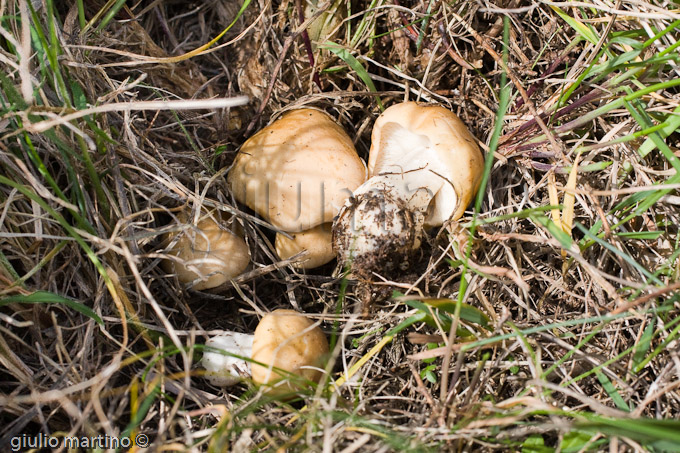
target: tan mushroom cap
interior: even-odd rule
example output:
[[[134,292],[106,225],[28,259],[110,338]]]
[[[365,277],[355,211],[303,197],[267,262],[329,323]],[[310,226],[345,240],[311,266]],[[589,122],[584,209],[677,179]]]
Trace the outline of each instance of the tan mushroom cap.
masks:
[[[440,175],[447,180],[431,201],[427,213],[425,224],[432,226],[439,226],[449,219],[456,220],[461,217],[477,191],[483,174],[484,159],[475,139],[457,116],[446,108],[440,106],[419,104],[415,102],[405,102],[388,107],[376,121],[372,134],[372,142],[368,164],[369,177],[381,173],[380,163],[383,159],[382,152],[391,141],[390,132],[395,130],[389,123],[395,123],[413,133],[422,136],[424,141],[435,149],[441,164],[445,170],[445,174]],[[439,177],[432,173],[433,178]]]
[[[258,325],[254,333],[251,370],[253,382],[262,385],[268,384],[272,385],[276,382],[289,377],[288,372],[310,381],[317,382],[321,376],[321,372],[317,367],[321,366],[329,349],[327,338],[318,326],[314,327],[314,322],[296,311],[287,309],[278,309],[264,316]],[[272,386],[269,391],[275,393],[284,393],[292,391],[302,384],[303,380],[290,379],[276,386]],[[287,373],[278,373],[275,368],[287,371]],[[258,363],[269,365],[269,367],[260,365]]]
[[[300,109],[288,112],[276,121],[258,132],[243,144],[228,175],[228,183],[236,199],[252,209],[275,226],[287,232],[298,232],[310,229],[323,223],[331,222],[353,190],[363,183],[366,177],[366,170],[353,145],[352,141],[342,128],[323,112],[311,109]]]
[[[323,265],[333,260],[336,255],[332,246],[332,223],[324,223],[311,229],[296,233],[290,233],[291,239],[279,233],[276,235],[275,244],[276,251],[279,257],[284,260],[288,259],[304,250],[307,250],[307,255],[299,261],[293,264],[293,267],[304,269],[312,269]]]
[[[196,228],[190,228],[178,233],[169,233],[165,239],[167,243],[171,243],[177,235],[182,234],[167,253],[175,256],[180,260],[164,260],[161,265],[165,271],[172,274],[176,274],[179,281],[185,284],[197,281],[192,288],[198,290],[214,288],[241,274],[247,267],[250,261],[250,254],[248,246],[240,236],[220,226],[214,217],[206,215],[198,221]],[[185,215],[180,215],[180,220],[184,221]]]

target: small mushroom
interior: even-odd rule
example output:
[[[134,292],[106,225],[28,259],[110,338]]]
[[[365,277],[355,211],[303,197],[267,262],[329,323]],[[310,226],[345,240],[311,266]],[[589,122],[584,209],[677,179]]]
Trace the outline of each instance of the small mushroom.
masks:
[[[205,215],[199,220],[196,226],[191,226],[179,232],[168,233],[164,241],[169,244],[168,255],[172,255],[176,258],[165,260],[161,263],[165,272],[176,275],[178,280],[184,284],[193,283],[192,289],[199,290],[214,288],[241,274],[246,268],[250,261],[250,254],[249,249],[242,237],[223,227],[217,222],[225,220],[218,214],[214,212]],[[179,215],[180,221],[186,222],[186,214]]]
[[[258,132],[246,141],[241,148],[227,177],[230,188],[235,198],[252,209],[277,228],[288,233],[303,233],[325,223],[331,223],[346,200],[366,179],[366,167],[358,156],[351,140],[344,130],[325,113],[312,109],[300,109],[288,112],[276,121]],[[324,246],[308,250],[307,261],[299,262],[298,267],[311,268],[329,262],[335,256],[326,253]]]
[[[373,129],[368,168],[370,178],[356,190],[342,209],[333,227],[334,246],[342,262],[351,262],[353,272],[367,276],[376,271],[404,270],[409,264],[409,258],[420,245],[424,226],[440,226],[446,221],[460,218],[479,187],[484,165],[482,154],[474,138],[456,115],[441,106],[423,105],[413,102],[405,102],[386,109],[376,121]]]
[[[306,381],[317,382],[323,373],[319,368],[329,350],[327,339],[321,329],[305,316],[293,310],[279,309],[263,316],[253,335],[229,332],[212,338],[205,342],[207,346],[250,359],[249,361],[216,352],[204,352],[201,364],[206,370],[206,377],[215,385],[225,386],[232,385],[242,377],[251,377],[255,384],[268,386],[267,391],[273,394],[287,393],[300,388],[302,383]],[[300,377],[291,379],[289,375]]]

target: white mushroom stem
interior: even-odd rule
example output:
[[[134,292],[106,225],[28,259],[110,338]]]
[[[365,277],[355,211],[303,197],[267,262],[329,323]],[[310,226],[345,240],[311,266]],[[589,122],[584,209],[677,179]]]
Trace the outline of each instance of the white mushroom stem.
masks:
[[[251,358],[254,335],[234,332],[227,332],[221,335],[210,338],[204,346],[224,351],[223,352],[205,351],[201,363],[206,371],[206,377],[213,385],[220,386],[227,386],[235,384],[242,378],[251,376],[251,369],[250,362],[239,357]]]

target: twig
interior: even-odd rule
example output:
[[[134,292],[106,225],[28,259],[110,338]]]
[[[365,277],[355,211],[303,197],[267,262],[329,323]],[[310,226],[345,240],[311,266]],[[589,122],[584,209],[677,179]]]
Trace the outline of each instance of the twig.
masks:
[[[605,86],[599,87],[570,104],[560,109],[552,115],[548,112],[545,112],[538,116],[542,119],[547,119],[550,115],[553,120],[557,119],[588,103],[598,99],[603,93],[599,92],[604,90]],[[521,133],[528,133],[537,126],[537,117],[534,117],[523,124],[511,132],[503,136],[498,140],[502,147],[510,146],[506,143],[512,138],[516,138],[515,143],[520,140],[517,136]],[[502,154],[507,154],[507,152]]]
[[[418,391],[423,395],[428,403],[433,409],[433,410],[437,410],[437,405],[433,398],[427,390],[422,379],[419,374],[414,365],[412,361],[407,361],[408,365],[416,382]]]
[[[680,282],[676,282],[676,283],[660,288],[653,292],[639,297],[630,302],[619,307],[610,312],[610,315],[616,315],[622,313],[646,302],[667,293],[676,291],[680,289]]]
[[[443,42],[446,48],[445,50],[452,59],[461,66],[469,70],[473,70],[476,68],[470,64],[466,61],[456,52],[455,52],[451,43],[448,38],[448,34],[443,22],[440,21],[437,28],[439,32]]]
[[[537,81],[530,86],[527,90],[527,94],[530,98],[543,84],[545,79],[550,75],[561,65],[564,60],[572,51],[574,46],[570,44],[559,56],[539,77]],[[512,110],[514,112],[518,111],[524,103],[524,98],[518,98]]]
[[[312,46],[306,28],[302,30],[301,35],[310,65],[313,72],[313,80],[318,87],[320,91],[323,91],[320,80],[318,71],[314,68],[315,62]],[[296,5],[298,13],[300,23],[304,23],[305,19],[304,10],[302,6],[302,0],[296,0]]]
[[[26,122],[23,129],[18,129],[0,138],[1,141],[25,131],[36,134],[44,132],[56,126],[63,125],[73,120],[87,116],[97,114],[113,112],[139,111],[158,110],[210,110],[220,108],[226,108],[246,105],[249,101],[248,96],[236,96],[232,98],[222,98],[199,100],[146,101],[111,103],[76,111],[72,113],[62,116],[55,115],[50,112],[43,112],[37,109],[31,111],[31,115],[37,115],[54,116],[55,118],[42,121],[35,123]]]

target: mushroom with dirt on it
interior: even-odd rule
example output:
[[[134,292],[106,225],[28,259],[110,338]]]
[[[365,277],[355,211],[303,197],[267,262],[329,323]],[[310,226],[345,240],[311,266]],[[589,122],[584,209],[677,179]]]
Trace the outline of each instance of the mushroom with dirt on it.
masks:
[[[206,350],[200,363],[206,370],[206,377],[215,385],[225,386],[232,385],[244,377],[251,377],[255,384],[267,386],[266,392],[274,394],[289,393],[299,389],[311,382],[318,382],[322,375],[321,366],[329,351],[328,342],[322,330],[310,319],[298,312],[288,309],[278,309],[264,316],[260,321],[253,335],[229,332],[211,338],[206,342],[206,346],[226,352],[227,354]]]
[[[201,290],[214,288],[219,286],[241,274],[250,263],[250,252],[248,246],[240,234],[240,229],[231,218],[216,211],[203,212],[195,225],[187,222],[188,215],[183,212],[178,216],[179,220],[185,224],[181,231],[168,233],[164,241],[167,245],[167,254],[174,258],[164,260],[161,264],[165,272],[176,275],[181,284],[192,284],[192,289]],[[231,230],[223,225],[231,223]]]
[[[377,271],[405,270],[414,251],[420,247],[424,226],[440,226],[446,221],[459,219],[479,188],[484,165],[483,156],[474,138],[457,116],[444,107],[406,102],[389,107],[381,114],[374,125],[368,165],[369,179],[358,188],[342,209],[333,227],[334,246],[341,262],[350,263],[354,274],[368,276]]]
[[[249,138],[242,146],[227,177],[231,191],[236,200],[252,209],[279,230],[275,242],[278,256],[286,260],[304,249],[308,252],[304,262],[295,263],[297,267],[308,269],[325,264],[335,257],[331,243],[331,223],[346,200],[366,179],[366,167],[358,155],[350,138],[344,130],[326,114],[315,109],[305,108],[290,111]]]

